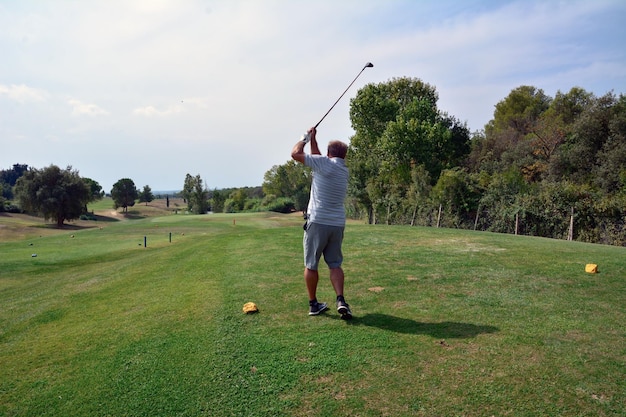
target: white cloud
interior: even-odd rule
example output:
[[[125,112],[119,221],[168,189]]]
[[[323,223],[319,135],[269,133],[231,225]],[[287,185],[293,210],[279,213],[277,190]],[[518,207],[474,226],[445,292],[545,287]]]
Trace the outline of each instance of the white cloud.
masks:
[[[9,86],[0,84],[0,96],[4,95],[10,99],[19,103],[34,102],[42,102],[46,100],[47,94],[43,91],[35,88],[29,87],[23,84],[19,85],[9,85]]]
[[[165,110],[160,110],[153,106],[149,106],[137,108],[133,110],[134,114],[140,115],[148,117],[163,117],[168,116],[179,113],[183,111],[181,106],[175,105],[177,106],[170,106],[164,109]]]
[[[164,108],[160,109],[155,106],[151,105],[135,108],[132,112],[133,114],[147,117],[165,117],[199,109],[203,110],[208,108],[206,99],[197,97],[182,98],[180,102],[174,105],[170,105]]]
[[[71,99],[67,102],[72,108],[72,115],[76,116],[85,115],[90,116],[107,115],[110,113],[105,110],[94,104],[90,104],[84,103],[76,99]]]

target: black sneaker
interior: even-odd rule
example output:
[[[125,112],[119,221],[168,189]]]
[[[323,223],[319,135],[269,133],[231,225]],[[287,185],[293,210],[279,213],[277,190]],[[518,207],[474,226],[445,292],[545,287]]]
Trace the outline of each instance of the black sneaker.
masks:
[[[319,302],[310,306],[309,316],[313,316],[318,315],[328,309],[328,307],[327,303],[319,303]]]
[[[351,319],[352,317],[352,313],[350,309],[348,304],[344,301],[338,301],[337,304],[337,310],[339,314],[340,314],[342,319],[347,320]]]

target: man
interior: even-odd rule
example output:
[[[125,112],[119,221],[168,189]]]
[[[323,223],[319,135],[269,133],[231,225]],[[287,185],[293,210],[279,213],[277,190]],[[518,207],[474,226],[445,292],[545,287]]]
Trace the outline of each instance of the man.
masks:
[[[304,277],[309,299],[309,316],[318,315],[328,309],[327,303],[321,303],[317,301],[316,292],[319,278],[318,269],[319,262],[322,255],[330,270],[330,280],[337,297],[336,300],[337,310],[343,320],[352,318],[352,313],[344,298],[344,273],[341,267],[343,259],[342,250],[342,244],[345,225],[345,214],[344,201],[347,193],[348,175],[348,170],[345,164],[345,158],[347,151],[347,145],[339,141],[331,141],[328,145],[327,156],[322,156],[316,140],[316,128],[311,128],[303,139],[294,145],[291,155],[293,159],[311,168],[313,172],[309,204],[307,210],[307,219],[303,240],[305,269]],[[310,139],[311,153],[305,154],[304,149]]]

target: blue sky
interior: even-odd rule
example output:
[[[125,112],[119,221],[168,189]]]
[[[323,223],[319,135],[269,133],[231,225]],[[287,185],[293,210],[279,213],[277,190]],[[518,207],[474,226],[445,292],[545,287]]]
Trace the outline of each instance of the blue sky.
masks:
[[[626,93],[626,0],[567,1],[333,0],[86,0],[0,1],[0,170],[19,162],[37,168],[72,165],[83,176],[97,180],[107,193],[120,178],[131,178],[139,189],[148,184],[153,190],[181,190],[186,174],[200,175],[209,189],[262,185],[264,172],[289,160],[290,149],[306,129],[318,121],[368,61],[375,67],[366,70],[322,123],[317,133],[322,148],[330,139],[350,140],[349,101],[364,84],[386,82],[396,77],[416,77],[434,86],[439,94],[438,108],[465,122],[472,131],[481,129],[492,118],[495,105],[520,85],[533,85],[551,96],[578,86],[597,95]]]

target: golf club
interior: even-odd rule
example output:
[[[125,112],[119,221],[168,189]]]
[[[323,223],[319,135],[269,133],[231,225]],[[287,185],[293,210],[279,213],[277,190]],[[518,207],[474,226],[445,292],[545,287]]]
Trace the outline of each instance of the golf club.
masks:
[[[335,106],[345,94],[358,78],[365,69],[373,67],[373,63],[369,62],[365,64],[365,65],[344,91],[335,102],[314,127],[316,129],[319,125]],[[308,143],[310,139],[308,132],[307,134],[303,135],[302,140]]]

